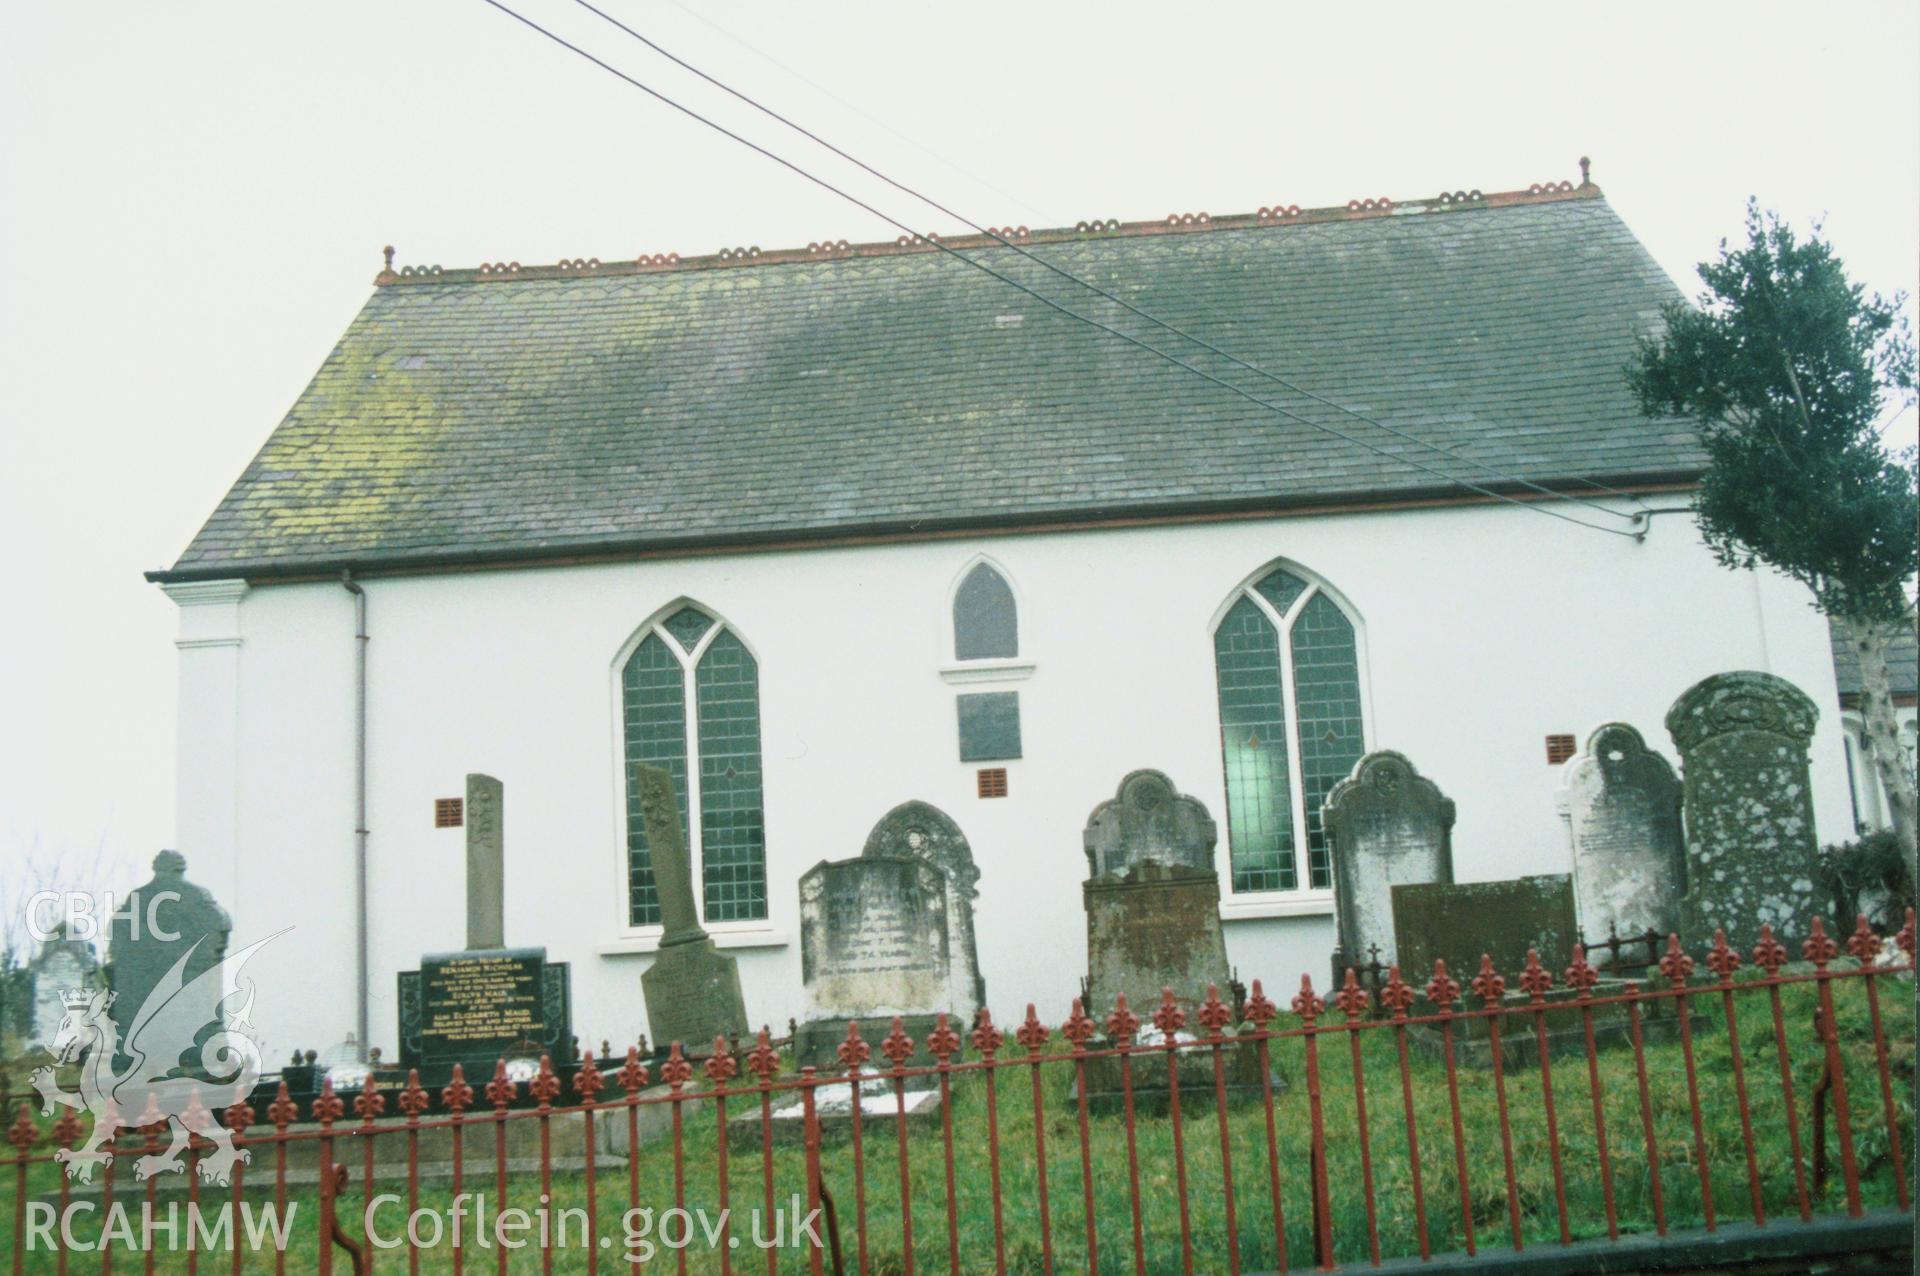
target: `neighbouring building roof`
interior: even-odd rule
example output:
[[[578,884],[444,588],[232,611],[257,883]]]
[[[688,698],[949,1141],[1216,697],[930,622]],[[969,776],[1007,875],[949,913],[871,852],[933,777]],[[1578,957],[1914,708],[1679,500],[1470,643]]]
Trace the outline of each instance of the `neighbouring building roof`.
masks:
[[[1890,690],[1895,696],[1912,698],[1920,693],[1920,636],[1911,628],[1902,630],[1888,650]],[[1856,704],[1862,688],[1858,658],[1837,627],[1830,622],[1829,626],[1831,646],[1838,690],[1842,704],[1850,707]]]
[[[1375,444],[1385,457],[1259,406],[1051,310],[923,241],[521,267],[389,269],[311,383],[164,580],[267,576],[1055,524],[1454,497],[1461,490],[1402,458],[1511,491],[1472,462],[1544,484],[1686,481],[1704,461],[1685,424],[1644,420],[1621,377],[1634,340],[1679,293],[1592,185],[1561,183],[1500,196],[1466,192],[1413,203],[1361,200],[1345,208],[1003,232],[1044,257],[1315,393],[1460,454],[1451,460],[1187,346],[980,235],[945,241],[1077,309],[1138,335],[1299,415]]]

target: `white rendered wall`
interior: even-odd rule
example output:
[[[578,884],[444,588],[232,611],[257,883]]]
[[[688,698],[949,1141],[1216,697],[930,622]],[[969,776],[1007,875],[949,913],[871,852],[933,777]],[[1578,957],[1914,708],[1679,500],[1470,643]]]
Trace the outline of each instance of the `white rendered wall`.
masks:
[[[881,814],[909,797],[937,804],[965,830],[980,868],[979,952],[991,1007],[1010,1017],[1032,1000],[1057,1023],[1085,971],[1081,827],[1129,769],[1153,766],[1199,797],[1226,826],[1210,624],[1233,589],[1264,565],[1283,559],[1329,581],[1358,613],[1371,715],[1367,747],[1400,749],[1458,803],[1455,862],[1462,881],[1568,869],[1543,737],[1624,719],[1672,757],[1663,715],[1680,692],[1708,673],[1763,668],[1799,684],[1821,709],[1813,785],[1823,841],[1846,836],[1851,816],[1827,630],[1795,584],[1716,567],[1686,517],[1656,518],[1645,544],[1580,530],[1510,507],[1473,507],[660,560],[600,566],[368,579],[373,1043],[394,1048],[394,973],[464,941],[463,831],[433,829],[433,798],[459,795],[470,770],[505,782],[506,939],[572,963],[576,1026],[583,1038],[628,1042],[647,1024],[638,977],[650,959],[625,929],[616,657],[640,625],[680,598],[695,600],[734,626],[759,659],[771,915],[763,932],[721,936],[740,960],[750,1019],[781,1027],[800,1005],[796,881],[818,859],[854,856]],[[193,653],[183,655],[181,847],[198,876],[193,831],[211,827],[221,784],[193,778],[235,770],[238,861],[228,905],[242,939],[297,928],[260,958],[259,1019],[276,1053],[338,1042],[352,1025],[352,599],[338,584],[258,585],[239,604],[238,731],[221,732],[230,711],[198,695]],[[982,552],[1006,569],[1019,599],[1023,681],[958,685],[941,677],[952,656],[948,599],[959,572]],[[1260,977],[1283,1005],[1304,970],[1323,981],[1333,924],[1323,913],[1227,921],[1228,948],[1243,980]],[[1008,763],[1010,797],[982,801],[957,749],[955,693],[1004,686],[1020,690],[1024,759]]]

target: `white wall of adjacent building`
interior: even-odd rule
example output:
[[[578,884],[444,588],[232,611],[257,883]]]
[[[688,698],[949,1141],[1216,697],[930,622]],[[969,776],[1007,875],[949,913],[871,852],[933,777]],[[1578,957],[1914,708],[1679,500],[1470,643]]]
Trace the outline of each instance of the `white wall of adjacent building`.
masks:
[[[855,856],[879,816],[910,797],[938,805],[965,830],[981,872],[977,943],[991,1007],[1010,1016],[1032,1001],[1057,1022],[1086,972],[1081,829],[1129,770],[1154,766],[1204,801],[1223,831],[1217,855],[1226,881],[1224,790],[1211,626],[1234,591],[1266,565],[1289,563],[1332,585],[1359,621],[1368,748],[1399,749],[1458,803],[1454,862],[1461,881],[1568,870],[1569,854],[1543,738],[1623,719],[1672,757],[1663,714],[1688,685],[1721,670],[1764,669],[1800,685],[1821,709],[1812,776],[1822,840],[1850,833],[1851,802],[1826,625],[1791,581],[1718,568],[1684,515],[1654,519],[1644,543],[1577,529],[1510,506],[1476,506],[642,560],[600,565],[368,578],[372,1044],[395,1048],[395,973],[464,942],[463,831],[434,828],[434,799],[462,795],[468,771],[505,782],[506,938],[570,963],[579,1035],[628,1042],[647,1025],[640,983],[650,944],[627,927],[617,658],[643,624],[680,599],[697,602],[737,630],[759,662],[770,917],[717,936],[740,961],[750,1020],[781,1026],[801,1006],[796,881],[815,861]],[[170,586],[181,607],[179,849],[236,920],[236,941],[294,928],[259,958],[257,1019],[275,1053],[337,1043],[353,1026],[353,600],[336,581],[233,588]],[[1235,901],[1223,908],[1228,949],[1241,977],[1290,992],[1304,970],[1323,980],[1334,931],[1326,899]],[[1019,598],[1020,660],[1000,681],[961,682],[953,672],[950,596],[961,570],[984,554],[1004,569]],[[1008,763],[1008,797],[976,797],[976,765],[958,761],[956,693],[1018,689],[1024,757]]]

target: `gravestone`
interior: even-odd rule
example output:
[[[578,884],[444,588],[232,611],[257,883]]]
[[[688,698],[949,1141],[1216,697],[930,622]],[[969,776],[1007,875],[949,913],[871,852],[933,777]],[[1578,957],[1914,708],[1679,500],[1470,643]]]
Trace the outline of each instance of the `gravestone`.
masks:
[[[800,879],[799,890],[805,1017],[795,1036],[797,1064],[832,1068],[850,1021],[858,1021],[863,1037],[876,1044],[889,1030],[892,1018],[902,1017],[904,1030],[919,1044],[933,1029],[936,1015],[945,1013],[953,1023],[971,1023],[978,1009],[971,976],[954,962],[947,915],[948,885],[946,874],[925,859],[864,854],[857,859],[819,863]]]
[[[66,1013],[62,993],[95,989],[99,981],[99,964],[89,941],[71,937],[63,923],[61,931],[47,939],[28,968],[29,984],[24,1045],[29,1048],[49,1046],[57,1033]]]
[[[985,1005],[985,990],[978,959],[973,914],[980,875],[967,840],[955,822],[942,811],[925,801],[911,800],[893,808],[873,827],[863,847],[862,856],[908,856],[924,860],[942,871],[946,885],[946,923],[951,955],[958,976],[967,980],[974,1005]]]
[[[1721,928],[1737,951],[1750,950],[1763,923],[1771,923],[1777,935],[1794,947],[1809,933],[1811,919],[1824,911],[1816,894],[1817,845],[1810,785],[1808,747],[1818,716],[1814,703],[1791,683],[1763,672],[1731,672],[1708,677],[1685,692],[1667,713],[1666,724],[1683,761],[1687,893],[1681,910],[1682,932],[1697,944]]]
[[[131,893],[109,921],[108,984],[114,995],[108,1012],[124,1043],[146,1000],[177,963],[186,960],[180,976],[183,987],[224,961],[232,926],[231,918],[206,889],[185,880],[186,860],[177,851],[163,850],[154,858],[152,879]],[[207,991],[201,1037],[211,1032],[218,1023],[221,992],[217,979]]]
[[[1220,887],[1212,858],[1218,830],[1200,800],[1178,792],[1166,774],[1140,769],[1124,777],[1114,797],[1102,802],[1092,811],[1082,836],[1091,874],[1082,889],[1087,921],[1089,967],[1084,1008],[1089,1017],[1102,1024],[1122,993],[1144,1026],[1139,1040],[1163,1044],[1166,1038],[1150,1025],[1165,989],[1186,1012],[1189,1027],[1175,1040],[1190,1040],[1201,1028],[1196,1012],[1212,987],[1230,1008],[1235,995],[1219,917]],[[1155,1052],[1131,1056],[1132,1102],[1136,1111],[1163,1111],[1168,1091],[1168,1054]],[[1089,1110],[1107,1112],[1123,1107],[1129,1100],[1119,1059],[1107,1053],[1084,1064]],[[1222,1052],[1228,1101],[1252,1101],[1264,1096],[1257,1050],[1251,1044],[1230,1046]],[[1214,1083],[1212,1051],[1202,1048],[1173,1055],[1182,1086],[1211,1087]]]
[[[1171,987],[1177,1000],[1190,1011],[1204,1000],[1210,984],[1226,996],[1231,979],[1219,917],[1220,890],[1212,854],[1218,831],[1200,800],[1177,792],[1169,778],[1156,770],[1139,770],[1125,776],[1114,798],[1101,802],[1091,814],[1082,838],[1091,873],[1083,888],[1089,950],[1088,1013],[1106,1014],[1122,992],[1133,1007],[1156,1007],[1163,988]]]
[[[558,1064],[572,1059],[570,983],[568,963],[547,962],[545,947],[507,948],[504,936],[504,883],[503,784],[492,776],[468,774],[465,806],[466,948],[423,955],[419,970],[399,972],[397,985],[400,1066],[420,1069],[423,1085],[443,1084],[457,1062],[469,1077],[489,1077],[498,1059],[534,1060],[545,1054]]]
[[[467,946],[473,949],[504,948],[504,878],[503,784],[497,779],[481,774],[467,775],[464,817],[466,832]]]
[[[641,977],[652,1039],[659,1050],[679,1041],[686,1049],[703,1050],[718,1036],[745,1036],[748,1032],[737,963],[719,951],[699,923],[694,897],[690,855],[683,834],[671,778],[665,770],[635,763],[636,786],[659,899],[663,931],[654,960]]]
[[[1348,968],[1378,960],[1383,966],[1399,962],[1393,895],[1398,886],[1453,881],[1451,833],[1456,806],[1401,753],[1378,750],[1360,759],[1350,776],[1334,786],[1325,802],[1322,818],[1334,870],[1337,934],[1334,968],[1336,979]]]
[[[1558,800],[1571,840],[1576,916],[1597,967],[1611,960],[1608,952],[1593,945],[1611,933],[1624,937],[1652,931],[1664,935],[1681,928],[1680,905],[1687,879],[1681,820],[1681,785],[1667,759],[1648,748],[1638,731],[1625,723],[1608,723],[1591,732],[1584,751],[1569,762]]]
[[[1391,913],[1398,944],[1398,962],[1406,982],[1420,988],[1432,976],[1435,958],[1445,960],[1450,973],[1465,986],[1478,970],[1482,954],[1492,957],[1496,970],[1512,983],[1533,949],[1556,978],[1569,963],[1577,935],[1571,876],[1556,874],[1474,883],[1437,882],[1396,885],[1391,890]]]

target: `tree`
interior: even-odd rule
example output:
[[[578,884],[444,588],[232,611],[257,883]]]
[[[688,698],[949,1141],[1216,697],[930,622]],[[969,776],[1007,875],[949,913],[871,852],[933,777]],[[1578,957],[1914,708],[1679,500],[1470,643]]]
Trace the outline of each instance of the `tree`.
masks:
[[[1663,309],[1664,333],[1640,341],[1627,376],[1647,416],[1688,418],[1695,424],[1709,460],[1693,506],[1705,540],[1723,566],[1748,570],[1762,562],[1803,583],[1859,657],[1864,734],[1891,808],[1894,833],[1909,864],[1916,863],[1915,777],[1902,759],[1886,656],[1894,635],[1915,623],[1911,590],[1920,561],[1914,449],[1891,453],[1878,432],[1889,406],[1911,404],[1916,382],[1915,347],[1899,293],[1887,300],[1852,282],[1817,224],[1806,238],[1750,200],[1744,245],[1721,243],[1718,258],[1698,267],[1706,288],[1695,307],[1674,302]]]

